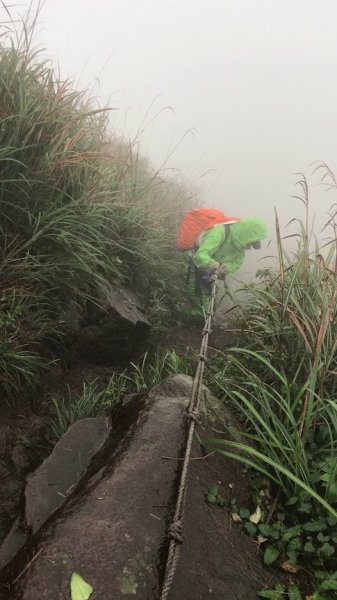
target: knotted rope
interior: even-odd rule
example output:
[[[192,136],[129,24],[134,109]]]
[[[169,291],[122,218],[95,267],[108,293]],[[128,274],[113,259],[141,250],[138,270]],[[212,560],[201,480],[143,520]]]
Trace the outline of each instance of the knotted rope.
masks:
[[[166,566],[164,580],[160,596],[160,600],[167,600],[172,585],[175,572],[179,560],[180,548],[184,538],[182,532],[183,520],[186,495],[188,470],[195,428],[199,418],[199,405],[200,405],[203,377],[205,367],[209,336],[211,332],[211,325],[214,314],[215,301],[217,293],[217,274],[213,279],[210,301],[206,315],[206,321],[205,326],[202,332],[202,339],[196,372],[194,377],[189,405],[187,413],[187,417],[189,420],[189,426],[184,459],[180,480],[174,516],[167,533],[170,540],[168,556]]]

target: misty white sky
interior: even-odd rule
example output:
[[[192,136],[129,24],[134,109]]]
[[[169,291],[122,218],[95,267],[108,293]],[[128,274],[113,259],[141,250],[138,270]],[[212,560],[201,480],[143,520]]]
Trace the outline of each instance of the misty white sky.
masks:
[[[204,192],[204,202],[241,217],[260,216],[266,219],[272,230],[274,205],[278,209],[283,225],[292,217],[301,215],[300,204],[289,196],[296,193],[294,172],[303,171],[309,178],[312,194],[312,208],[321,224],[330,205],[337,200],[337,195],[318,186],[318,175],[311,176],[313,161],[324,160],[337,171],[337,83],[337,0],[79,0],[46,0],[40,15],[35,43],[46,48],[46,54],[59,65],[61,77],[75,79],[78,89],[90,86],[102,104],[113,106],[112,124],[133,140],[139,129],[160,113],[142,136],[142,150],[156,167],[161,166],[179,141],[178,146],[165,165],[181,171],[189,182],[197,182]],[[18,9],[22,14],[28,3],[23,2]]]

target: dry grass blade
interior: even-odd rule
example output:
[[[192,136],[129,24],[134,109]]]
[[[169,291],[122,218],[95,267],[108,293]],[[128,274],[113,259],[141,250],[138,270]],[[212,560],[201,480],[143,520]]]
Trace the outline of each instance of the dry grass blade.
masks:
[[[288,306],[286,310],[287,313],[302,337],[305,343],[307,349],[310,354],[311,354],[313,350],[305,333],[304,329],[301,324],[298,317],[297,316]]]
[[[283,253],[280,228],[279,220],[276,208],[274,210],[275,214],[276,234],[277,246],[278,250],[278,254],[280,269],[280,273],[279,275],[282,289],[284,286],[284,270]]]

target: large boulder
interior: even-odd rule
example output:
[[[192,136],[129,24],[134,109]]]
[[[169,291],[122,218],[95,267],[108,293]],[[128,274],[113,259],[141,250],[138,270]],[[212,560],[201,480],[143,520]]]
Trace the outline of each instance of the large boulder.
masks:
[[[45,532],[43,550],[27,573],[20,580],[22,599],[45,598],[52,600],[68,600],[70,579],[75,570],[92,585],[96,599],[152,598],[152,591],[158,589],[158,566],[167,523],[167,515],[171,510],[173,488],[179,464],[175,459],[179,455],[184,435],[184,417],[187,400],[186,396],[171,397],[163,396],[150,401],[139,415],[137,423],[129,430],[126,438],[94,485],[89,482],[80,502],[72,507],[51,525],[51,529]],[[173,460],[163,460],[163,456],[171,456]]]
[[[76,352],[86,359],[99,364],[115,364],[131,358],[144,347],[150,330],[150,324],[143,314],[140,302],[132,292],[122,288],[111,289],[107,291],[106,296],[100,307],[92,304],[88,308],[88,313],[79,330]]]

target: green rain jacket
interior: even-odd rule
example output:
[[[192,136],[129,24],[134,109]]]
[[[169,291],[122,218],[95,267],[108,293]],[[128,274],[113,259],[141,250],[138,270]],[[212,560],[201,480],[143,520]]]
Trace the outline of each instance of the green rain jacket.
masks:
[[[198,269],[203,272],[207,272],[208,268],[215,262],[226,265],[230,273],[237,271],[243,263],[247,246],[253,243],[267,238],[267,228],[265,223],[262,219],[256,218],[249,218],[230,225],[230,229],[227,235],[225,225],[217,225],[206,231],[202,236],[199,242],[199,248],[194,252],[193,260]]]

